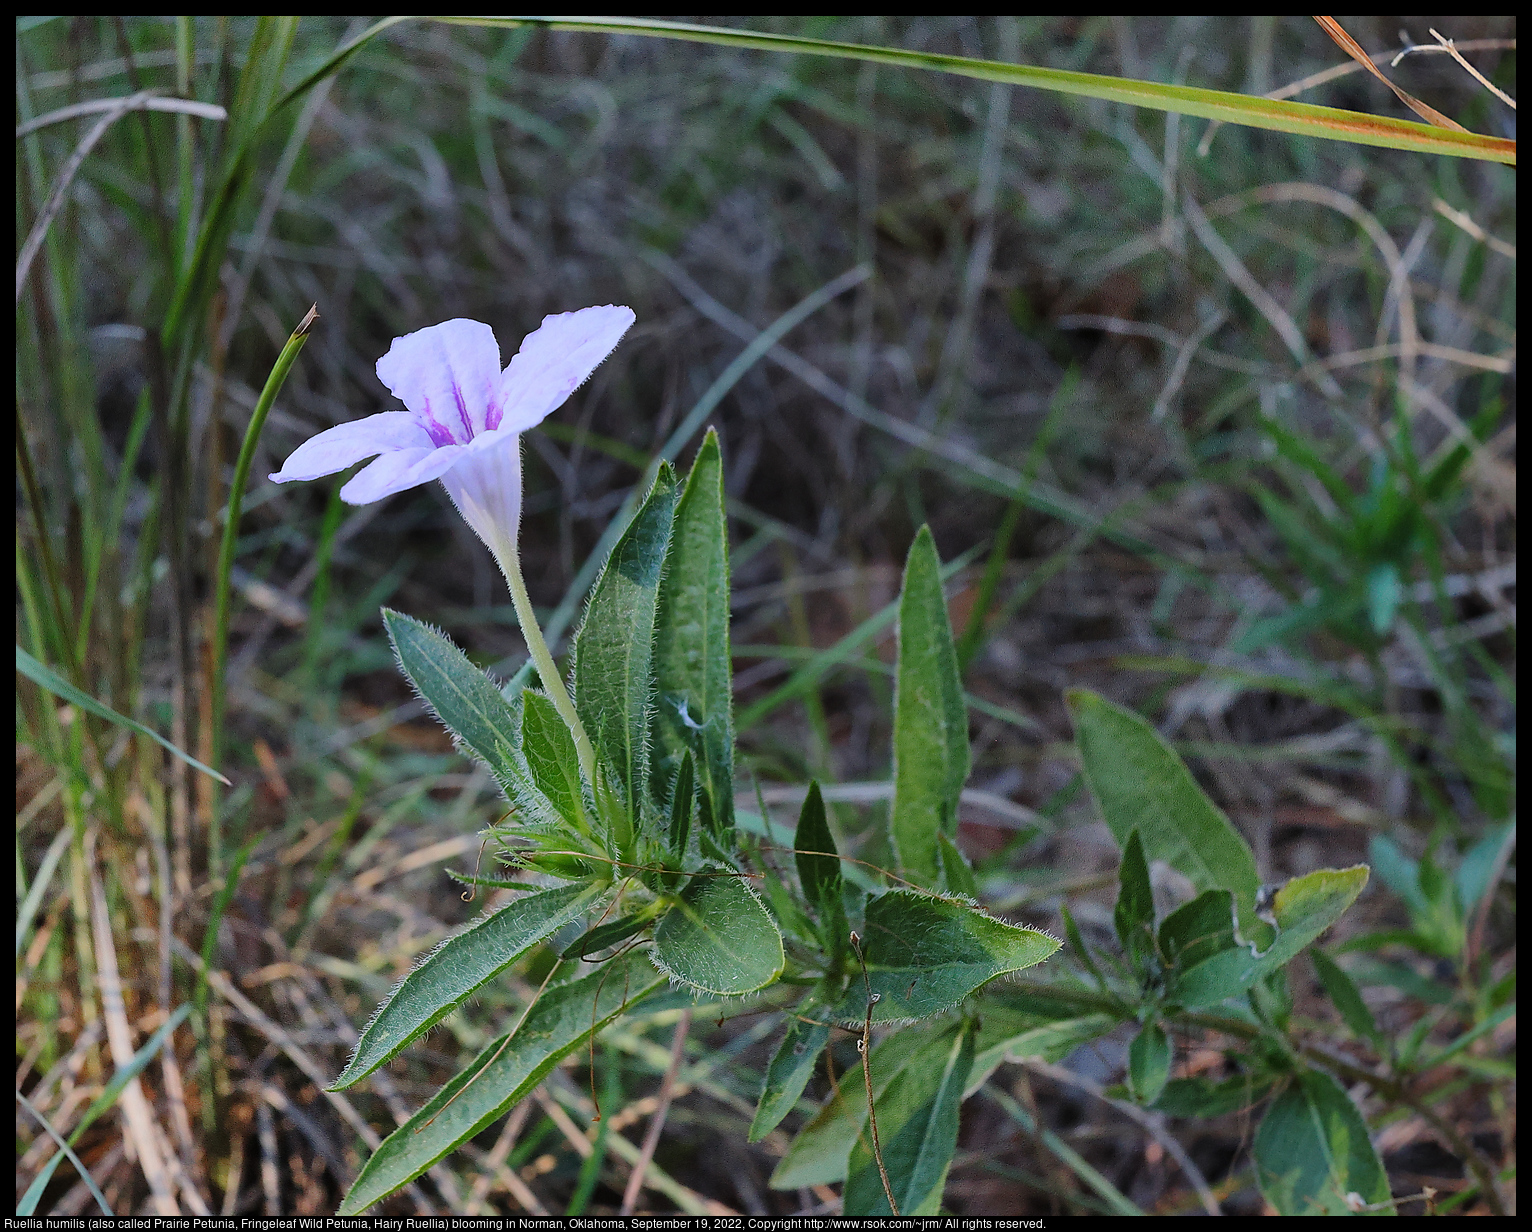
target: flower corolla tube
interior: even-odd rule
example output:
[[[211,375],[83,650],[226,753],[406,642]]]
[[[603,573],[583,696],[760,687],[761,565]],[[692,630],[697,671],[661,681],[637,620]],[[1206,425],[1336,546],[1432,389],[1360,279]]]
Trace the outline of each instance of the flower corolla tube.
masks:
[[[375,459],[341,487],[340,498],[351,504],[365,504],[439,478],[463,517],[499,559],[515,554],[521,504],[520,435],[557,409],[613,350],[636,317],[626,306],[605,305],[545,317],[539,329],[528,335],[503,371],[494,331],[484,323],[459,317],[397,338],[375,367],[380,380],[408,410],[383,412],[327,429],[300,445],[270,479],[276,483],[310,480],[341,471],[370,456]]]

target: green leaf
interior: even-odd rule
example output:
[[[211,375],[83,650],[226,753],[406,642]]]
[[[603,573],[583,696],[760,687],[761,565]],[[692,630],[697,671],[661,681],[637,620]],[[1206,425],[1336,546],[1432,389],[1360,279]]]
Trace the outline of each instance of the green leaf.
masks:
[[[641,956],[635,953],[584,978],[546,989],[509,1032],[491,1041],[475,1061],[443,1087],[422,1109],[394,1131],[368,1160],[338,1209],[338,1215],[357,1215],[403,1186],[464,1142],[482,1132],[534,1088],[561,1059],[665,982]]]
[[[963,999],[993,979],[1028,968],[1052,955],[1062,943],[1041,930],[1006,923],[960,901],[896,889],[871,900],[866,910],[863,950],[873,997],[872,1018],[873,1023],[918,1019],[958,1006]],[[847,993],[832,1013],[835,1020],[860,1027],[867,1013],[867,987],[854,970]]]
[[[674,472],[663,464],[647,498],[613,548],[595,586],[573,648],[576,710],[599,756],[623,794],[623,802],[637,817],[645,781],[656,610],[662,571],[671,532],[676,495]]]
[[[1364,1119],[1338,1084],[1326,1074],[1308,1070],[1298,1073],[1293,1083],[1269,1108],[1255,1136],[1252,1151],[1262,1194],[1283,1215],[1350,1215],[1345,1196],[1355,1192],[1367,1203],[1383,1203],[1391,1196],[1386,1174],[1371,1143]],[[1379,1213],[1395,1213],[1390,1207]]]
[[[1420,887],[1419,864],[1404,854],[1392,839],[1383,835],[1374,835],[1369,844],[1369,857],[1372,866],[1387,886],[1406,903],[1415,917],[1429,915],[1429,905]]]
[[[193,758],[153,730],[121,714],[80,690],[17,645],[16,650],[16,670],[43,688],[86,711],[129,729],[152,740],[190,766],[228,785],[230,781],[223,775]]]
[[[867,1121],[865,1083],[855,1069],[840,1076],[836,1093],[799,1133],[770,1179],[771,1187],[780,1191],[845,1181],[851,1150]],[[873,1046],[870,1063],[875,1098],[881,1101],[885,1093],[903,1081],[907,1068],[919,1064],[922,1057],[949,1044],[959,1025],[949,1022],[898,1030]]]
[[[1130,834],[1123,850],[1119,873],[1119,892],[1113,915],[1114,926],[1125,953],[1143,976],[1151,970],[1155,954],[1154,933],[1154,906],[1148,868],[1139,831],[1135,828]]]
[[[1084,778],[1112,832],[1123,846],[1135,827],[1140,831],[1147,860],[1161,860],[1186,875],[1198,890],[1228,889],[1234,897],[1242,936],[1264,942],[1270,931],[1255,916],[1255,898],[1259,883],[1251,850],[1221,811],[1207,797],[1178,756],[1143,718],[1089,691],[1072,690],[1065,694],[1076,729]]]
[[[1392,629],[1395,616],[1404,594],[1402,584],[1397,566],[1390,562],[1379,565],[1369,572],[1367,579],[1368,613],[1373,631],[1382,637]]]
[[[416,619],[385,608],[382,615],[402,671],[460,744],[502,775],[514,775],[517,768],[506,756],[505,751],[520,748],[520,735],[515,708],[506,702],[497,687],[443,634]]]
[[[811,782],[801,810],[794,840],[796,864],[804,894],[819,918],[822,938],[827,951],[833,955],[845,952],[848,934],[843,893],[844,883],[836,845],[830,830],[819,784],[816,780]]]
[[[975,1054],[975,1030],[972,1023],[962,1023],[942,1048],[923,1052],[875,1104],[883,1161],[900,1215],[937,1215],[957,1138],[959,1110]],[[873,1153],[870,1132],[860,1136],[850,1152],[843,1204],[846,1216],[892,1215]]]
[[[956,653],[941,583],[941,566],[929,528],[922,525],[910,549],[905,568],[898,620],[898,651],[893,746],[894,795],[890,815],[890,833],[901,867],[922,884],[934,884],[940,871],[937,835],[956,833],[958,801],[970,767],[967,718]]]
[[[1158,1023],[1150,1023],[1145,1025],[1129,1046],[1128,1085],[1133,1098],[1141,1104],[1153,1104],[1159,1097],[1168,1079],[1172,1058],[1172,1046],[1169,1036]]]
[[[1073,1017],[1053,1018],[1035,1013],[1008,1009],[1004,1002],[987,994],[984,1002],[980,1029],[976,1042],[976,1055],[965,1095],[976,1091],[1001,1063],[1040,1058],[1049,1062],[1061,1061],[1081,1045],[1112,1032],[1122,1022],[1118,1016],[1102,1013]]]
[[[810,997],[788,1014],[787,1029],[782,1042],[768,1065],[761,1094],[748,1136],[750,1143],[761,1141],[796,1106],[829,1039],[830,1024],[820,1020],[824,1008]]]
[[[1340,917],[1360,893],[1369,878],[1366,865],[1340,870],[1321,870],[1289,881],[1276,895],[1271,909],[1277,926],[1276,938],[1265,952],[1252,954],[1253,947],[1241,946],[1219,952],[1178,974],[1174,988],[1174,998],[1187,1008],[1215,1003],[1248,990],[1259,980],[1286,965]]]
[[[684,756],[677,776],[670,804],[670,823],[668,837],[669,849],[678,862],[685,862],[695,802],[695,762],[689,749]]]
[[[1232,899],[1227,890],[1209,890],[1171,913],[1161,925],[1159,932],[1159,947],[1174,980],[1176,972],[1189,969],[1226,950],[1234,949],[1239,943],[1234,930]]]
[[[752,992],[769,984],[781,973],[785,960],[781,936],[773,920],[742,876],[735,874],[703,873],[694,877],[656,929],[653,959],[667,974],[690,986],[716,995],[733,996]]]
[[[614,920],[598,924],[588,929],[561,951],[560,958],[567,960],[582,959],[619,943],[638,933],[655,919],[655,910],[645,910]]]
[[[1271,1085],[1270,1080],[1257,1080],[1249,1075],[1240,1075],[1216,1083],[1200,1078],[1174,1079],[1168,1082],[1154,1106],[1155,1110],[1171,1116],[1184,1117],[1194,1116],[1212,1118],[1249,1107],[1262,1098]]]
[[[596,881],[562,886],[522,897],[445,940],[415,967],[381,1007],[361,1035],[352,1056],[331,1089],[340,1090],[352,1086],[428,1030],[537,943],[567,923],[596,906],[609,891],[609,886]]]
[[[574,738],[549,697],[541,692],[526,688],[522,693],[521,753],[525,761],[528,778],[552,807],[557,816],[580,832],[589,833],[590,825]]]
[[[652,785],[659,804],[688,750],[695,756],[698,786],[710,802],[713,824],[727,837],[733,830],[733,781],[732,672],[729,638],[730,588],[722,464],[716,432],[708,430],[676,507],[654,625],[654,709],[652,723]]]
[[[1324,951],[1316,948],[1309,954],[1317,975],[1326,992],[1348,1026],[1359,1038],[1368,1039],[1381,1047],[1383,1040],[1375,1019],[1351,977]]]
[[[938,833],[938,843],[940,863],[940,884],[949,892],[967,897],[977,903],[980,896],[978,884],[972,869],[955,843],[944,833]]]

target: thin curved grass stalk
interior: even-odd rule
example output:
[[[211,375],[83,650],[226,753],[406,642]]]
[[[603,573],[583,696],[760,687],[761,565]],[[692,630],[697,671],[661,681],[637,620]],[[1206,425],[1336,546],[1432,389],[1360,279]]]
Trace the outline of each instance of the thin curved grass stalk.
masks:
[[[854,930],[850,935],[850,942],[859,962],[868,994],[866,1013],[862,1033],[858,1043],[858,1049],[861,1054],[873,1151],[883,1188],[892,1213],[897,1217],[900,1213],[894,1198],[882,1155],[879,1131],[874,1103],[874,1093],[870,1067],[870,1031],[872,1008],[880,996],[872,992],[869,977],[858,934]]]
[[[558,968],[556,963],[549,971],[542,983],[523,1011],[521,1016],[491,1057],[479,1069],[434,1115],[415,1130],[415,1135],[423,1132],[495,1062],[510,1043],[545,990]]]
[[[596,1096],[594,1084],[594,1058],[593,1046],[596,1030],[596,1017],[595,1008],[599,1003],[600,996],[611,970],[609,962],[593,998],[592,1023],[590,1035],[591,1045],[591,1074],[594,1111],[593,1122],[600,1122],[602,1118],[599,1100]],[[642,938],[634,938],[620,949],[612,956],[613,960],[623,956],[641,943]],[[625,967],[625,977],[623,1003],[627,1003],[630,987],[631,968]]]

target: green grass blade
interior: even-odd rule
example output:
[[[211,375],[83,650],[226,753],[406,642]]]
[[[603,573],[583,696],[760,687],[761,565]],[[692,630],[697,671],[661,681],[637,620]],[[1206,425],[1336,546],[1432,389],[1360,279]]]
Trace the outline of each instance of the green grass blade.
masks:
[[[1433,154],[1482,159],[1515,165],[1515,141],[1369,114],[1221,91],[955,56],[743,30],[634,18],[493,18],[461,17],[437,19],[457,24],[507,26],[536,25],[547,29],[660,38],[761,50],[817,55],[941,72],[981,80],[1028,87],[1299,135]]]
[[[154,741],[187,764],[227,785],[230,781],[221,774],[192,757],[146,726],[121,714],[93,698],[65,680],[17,645],[16,650],[16,665],[18,671],[46,690],[88,712],[127,728]]]

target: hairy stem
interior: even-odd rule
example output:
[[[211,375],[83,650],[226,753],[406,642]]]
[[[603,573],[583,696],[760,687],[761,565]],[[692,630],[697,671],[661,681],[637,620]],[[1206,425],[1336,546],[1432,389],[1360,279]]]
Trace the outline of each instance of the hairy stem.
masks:
[[[532,660],[550,698],[571,732],[575,743],[581,771],[594,791],[596,786],[596,761],[593,748],[541,631],[520,569],[519,554],[515,542],[503,539],[489,545],[507,581],[518,620]]]

